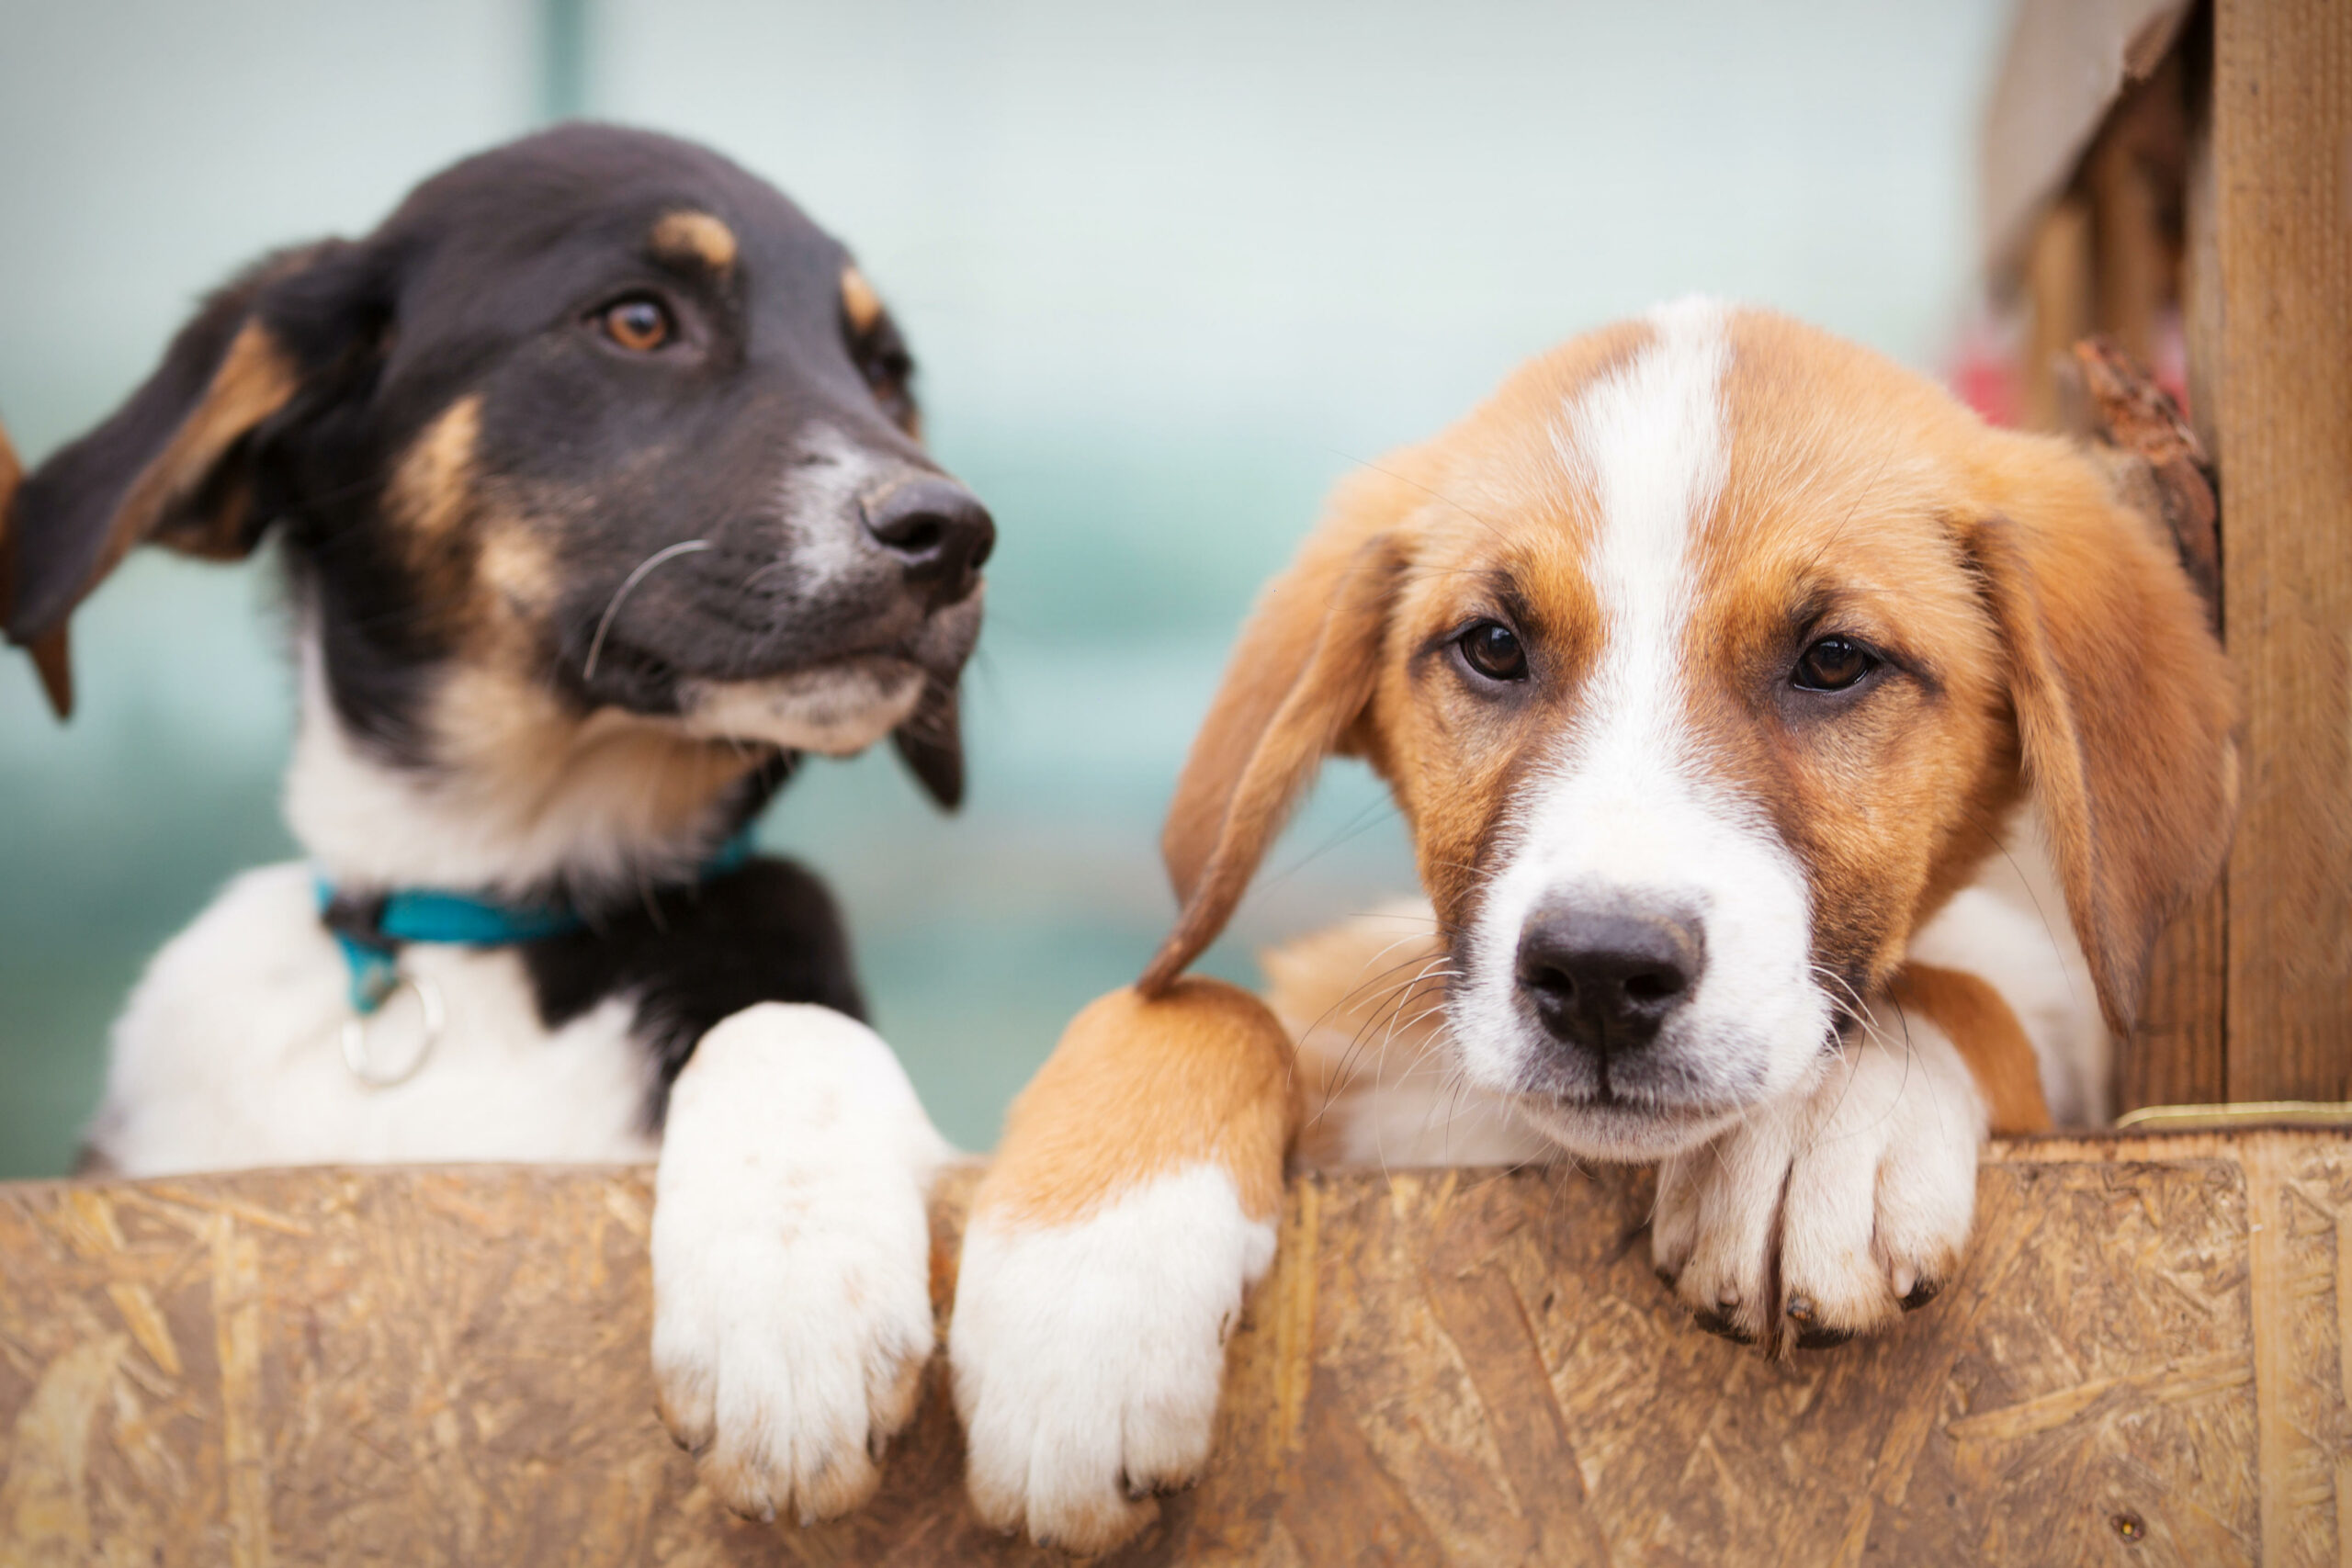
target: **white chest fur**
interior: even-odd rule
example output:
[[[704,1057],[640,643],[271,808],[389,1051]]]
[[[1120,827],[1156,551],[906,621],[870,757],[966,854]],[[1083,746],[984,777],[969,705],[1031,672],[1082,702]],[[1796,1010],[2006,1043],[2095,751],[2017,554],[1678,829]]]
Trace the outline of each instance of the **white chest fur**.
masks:
[[[652,1158],[660,1140],[642,1127],[654,1065],[632,1035],[629,999],[611,998],[557,1032],[542,1026],[522,962],[511,953],[417,943],[402,951],[403,971],[431,980],[443,998],[447,1025],[429,1060],[410,1081],[373,1089],[354,1077],[340,1051],[340,1028],[351,1016],[345,960],[319,920],[308,866],[283,863],[241,874],[153,961],[115,1027],[107,1097],[91,1132],[92,1148],[125,1174],[347,1161],[634,1161]],[[383,1050],[398,1060],[413,1046],[415,1020],[386,1010]]]

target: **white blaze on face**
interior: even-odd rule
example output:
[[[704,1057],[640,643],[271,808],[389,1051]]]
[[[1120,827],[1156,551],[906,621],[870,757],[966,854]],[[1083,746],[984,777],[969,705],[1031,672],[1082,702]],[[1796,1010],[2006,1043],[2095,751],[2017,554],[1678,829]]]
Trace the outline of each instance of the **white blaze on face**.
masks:
[[[1803,873],[1756,802],[1740,800],[1714,776],[1690,729],[1686,634],[1697,595],[1696,543],[1725,484],[1729,450],[1720,389],[1729,353],[1725,310],[1713,302],[1690,299],[1652,314],[1653,337],[1626,366],[1586,389],[1565,412],[1555,443],[1568,481],[1591,497],[1599,526],[1587,564],[1604,622],[1573,720],[1510,805],[1491,885],[1470,931],[1468,975],[1453,1005],[1453,1034],[1473,1085],[1529,1095],[1521,1110],[1564,1145],[1593,1156],[1653,1156],[1695,1142],[1757,1101],[1787,1090],[1816,1071],[1832,1016],[1810,973],[1810,898]],[[1602,1084],[1590,1053],[1553,1041],[1518,990],[1515,958],[1522,927],[1539,904],[1579,900],[1677,911],[1702,926],[1705,966],[1697,986],[1649,1044],[1610,1064],[1607,1106],[1577,1104]]]

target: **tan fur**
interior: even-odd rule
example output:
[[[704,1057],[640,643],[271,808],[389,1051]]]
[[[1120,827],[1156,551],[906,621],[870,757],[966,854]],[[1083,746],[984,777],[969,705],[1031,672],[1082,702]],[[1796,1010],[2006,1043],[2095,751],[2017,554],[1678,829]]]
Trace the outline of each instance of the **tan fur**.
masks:
[[[975,1196],[975,1210],[1026,1225],[1071,1224],[1133,1185],[1192,1164],[1214,1160],[1233,1178],[1244,1212],[1254,1220],[1271,1218],[1280,1201],[1283,1155],[1297,1122],[1289,1037],[1265,1005],[1235,987],[1193,976],[1149,999],[1130,988],[1098,998],[1071,1021],[1050,1059],[1011,1108],[997,1158]]]
[[[873,329],[885,311],[879,296],[859,268],[852,264],[844,265],[840,277],[840,290],[844,312],[854,332],[862,334]]]
[[[212,497],[202,513],[189,510],[217,465],[237,441],[289,401],[300,386],[298,370],[280,344],[260,322],[248,321],[232,342],[204,394],[163,450],[137,475],[128,489],[86,575],[66,607],[68,614],[116,568],[133,547],[151,540],[195,556],[237,559],[250,551],[249,497],[237,486]],[[62,615],[51,628],[27,644],[59,717],[71,716],[73,692],[66,616]]]
[[[1985,1099],[1990,1133],[2000,1137],[2049,1133],[2052,1122],[2032,1044],[2009,1006],[1989,983],[1972,974],[1913,963],[1894,976],[1887,993],[1905,1012],[1916,1010],[1939,1027],[1963,1057]]]
[[[1166,833],[1170,864],[1185,898],[1185,911],[1137,986],[1146,996],[1159,994],[1221,930],[1295,800],[1325,756],[1337,750],[1368,698],[1384,615],[1399,565],[1396,552],[1375,538],[1353,548],[1332,547],[1310,572],[1296,573],[1282,586],[1283,600],[1261,612],[1237,659],[1291,671],[1289,682],[1278,686],[1253,670],[1232,702],[1221,700],[1197,742],[1195,755],[1207,758],[1198,770],[1190,762]],[[1196,776],[1212,782],[1207,789],[1188,788]]]
[[[22,479],[22,465],[4,425],[0,427],[0,609],[13,604],[14,591],[9,518],[15,494]]]
[[[739,250],[736,235],[723,221],[709,213],[695,210],[683,210],[667,213],[656,222],[650,236],[652,251],[666,260],[694,262],[714,273],[725,273],[734,265]]]
[[[387,507],[413,540],[421,554],[445,549],[468,519],[472,510],[474,456],[480,434],[481,394],[471,392],[448,407],[413,441],[395,469],[387,495]]]
[[[1903,964],[1910,940],[1993,852],[2004,818],[2030,788],[2053,838],[2071,910],[2111,1027],[2130,1028],[2149,947],[2171,914],[2219,865],[2235,799],[2233,682],[2194,591],[2153,526],[2115,502],[2101,468],[2062,442],[1992,432],[1940,390],[1873,355],[1777,317],[1743,311],[1729,317],[1727,473],[1713,513],[1694,520],[1698,568],[1682,657],[1699,754],[1728,785],[1768,805],[1813,886],[1815,957],[1859,992],[1921,1008],[1951,1035],[2002,1131],[2036,1131],[2050,1122],[2032,1047],[2007,1005],[1978,976]],[[1311,1157],[1340,1138],[1317,1117],[1350,1093],[1365,1038],[1394,1027],[1408,1054],[1437,1046],[1436,987],[1412,967],[1388,982],[1360,923],[1268,957],[1279,1020],[1227,988],[1178,976],[1220,931],[1324,755],[1363,755],[1387,784],[1410,831],[1437,929],[1397,953],[1428,965],[1475,914],[1497,825],[1524,770],[1575,719],[1603,620],[1586,559],[1600,532],[1598,500],[1560,450],[1561,423],[1579,392],[1636,355],[1652,331],[1637,322],[1587,335],[1533,361],[1456,426],[1352,478],[1250,617],[1182,773],[1161,843],[1182,912],[1140,983],[1084,1010],[1020,1100],[974,1211],[1000,1224],[1049,1225],[1093,1212],[1191,1153],[1216,1148],[1266,1213],[1301,1087],[1310,1096],[1301,1149]],[[1478,700],[1442,661],[1449,637],[1507,597],[1540,679],[1515,703]],[[1838,711],[1781,696],[1804,642],[1835,632],[1860,637],[1893,654],[1903,675]],[[1285,1028],[1299,1042],[1296,1075],[1282,1072]]]
[[[300,384],[296,367],[264,325],[249,321],[237,333],[201,400],[161,453],[142,470],[126,495],[91,573],[89,587],[111,571],[133,545],[151,539],[196,555],[235,559],[249,552],[250,541],[243,537],[244,506],[223,503],[200,515],[184,511],[200,484],[232,445],[291,400]]]
[[[489,667],[525,670],[539,668],[545,621],[560,588],[545,526],[529,512],[483,489],[476,470],[482,399],[474,392],[451,404],[416,436],[396,464],[386,494],[386,508],[435,619],[462,637],[478,662]]]
[[[2233,682],[2194,591],[2150,524],[2116,504],[2100,468],[2063,442],[1991,431],[1938,389],[1874,355],[1775,316],[1743,311],[1730,318],[1728,475],[1713,514],[1697,520],[1697,589],[1684,653],[1702,751],[1722,777],[1773,807],[1815,891],[1816,950],[1868,993],[1895,981],[1912,934],[1976,873],[2007,812],[2030,787],[2052,830],[2072,910],[2111,1025],[2129,1028],[2149,944],[2182,899],[2211,876],[2226,841],[2234,792]],[[1472,915],[1498,813],[1539,744],[1571,721],[1600,615],[1584,559],[1600,529],[1595,502],[1558,454],[1558,422],[1579,392],[1638,352],[1650,330],[1636,323],[1596,333],[1536,359],[1453,429],[1344,483],[1295,562],[1260,599],[1188,757],[1162,841],[1182,911],[1140,987],[1166,987],[1218,932],[1323,755],[1359,753],[1385,779],[1407,821],[1442,939]],[[1221,1030],[1238,1062],[1266,1050],[1261,1023],[1230,1009],[1163,1026],[1124,992],[1075,1024],[1062,1049],[1083,1051],[1087,1069],[1065,1072],[1058,1055],[1029,1089],[981,1206],[1015,1190],[1036,1213],[1080,1212],[1130,1186],[1157,1153],[1134,1156],[1100,1122],[1102,1104],[1150,1105],[1151,1149],[1213,1143],[1227,1118],[1270,1123],[1272,1076],[1215,1077],[1197,1059]],[[1908,992],[1952,1030],[2003,1126],[2047,1122],[2030,1047],[2006,1007],[1988,1007],[1979,981],[1917,972]],[[1917,671],[1833,721],[1768,711],[1809,626],[1861,635]],[[1507,584],[1545,671],[1536,698],[1509,707],[1474,701],[1426,656]],[[1322,959],[1299,952],[1270,963],[1288,1026],[1348,1010],[1361,977],[1313,973]],[[1317,1096],[1345,1092],[1344,1018],[1301,1061]],[[1182,1076],[1158,1078],[1159,1054],[1182,1039]],[[1234,1090],[1252,1082],[1269,1098],[1254,1111]],[[1118,1077],[1120,1063],[1155,1087],[1142,1093]],[[1335,938],[1333,965],[1362,953]]]
[[[512,617],[536,619],[549,608],[560,588],[556,562],[543,533],[523,519],[500,517],[485,529],[480,543],[477,573],[482,589]]]
[[[417,573],[427,615],[437,622],[452,624],[466,615],[478,553],[474,525],[481,509],[475,487],[475,452],[480,432],[481,396],[477,392],[459,399],[427,424],[400,457],[386,489],[386,510],[412,569]]]
[[[661,721],[603,707],[582,716],[519,669],[463,665],[454,670],[431,707],[440,774],[448,789],[479,789],[476,812],[492,819],[505,817],[517,828],[565,812],[626,816],[638,840],[678,840],[704,818],[717,795],[744,777],[761,760],[757,753],[722,742],[688,739]]]
[[[2111,1029],[2120,1037],[2133,1027],[2150,952],[2175,913],[2218,874],[2237,805],[2236,702],[2233,682],[2180,566],[2144,524],[2114,507],[2094,472],[2052,444],[2012,438],[2019,448],[1995,476],[1992,499],[1970,536],[1972,552],[2002,626],[2012,702],[2028,774],[2046,820],[2074,923]]]

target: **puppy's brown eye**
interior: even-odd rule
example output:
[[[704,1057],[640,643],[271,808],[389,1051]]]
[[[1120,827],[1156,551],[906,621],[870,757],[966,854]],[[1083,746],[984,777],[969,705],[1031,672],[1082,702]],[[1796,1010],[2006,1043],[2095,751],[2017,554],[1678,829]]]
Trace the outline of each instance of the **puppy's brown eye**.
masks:
[[[1879,666],[1881,660],[1865,645],[1851,638],[1833,636],[1816,640],[1803,652],[1792,675],[1792,682],[1800,689],[1821,692],[1838,692],[1853,686]]]
[[[1516,682],[1527,675],[1526,653],[1519,637],[1510,627],[1498,621],[1483,620],[1469,627],[1457,640],[1464,660],[1476,672],[1498,682]]]
[[[621,299],[603,308],[596,319],[599,329],[611,342],[631,352],[645,353],[659,349],[674,335],[674,324],[667,309],[658,300],[641,296]]]

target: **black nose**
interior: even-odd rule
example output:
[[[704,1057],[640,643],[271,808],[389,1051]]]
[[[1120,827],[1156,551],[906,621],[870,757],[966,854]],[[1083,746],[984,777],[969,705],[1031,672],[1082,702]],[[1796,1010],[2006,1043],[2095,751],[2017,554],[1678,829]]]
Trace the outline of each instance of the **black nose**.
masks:
[[[953,480],[923,477],[900,483],[863,507],[866,530],[877,543],[899,559],[908,582],[927,588],[934,604],[957,602],[969,592],[995,542],[992,516],[975,496]]]
[[[1517,952],[1516,973],[1546,1030],[1557,1040],[1604,1055],[1643,1047],[1655,1038],[1663,1021],[1695,990],[1704,967],[1703,930],[1695,919],[1622,902],[1596,904],[1580,900],[1555,902],[1539,907],[1524,925]]]

